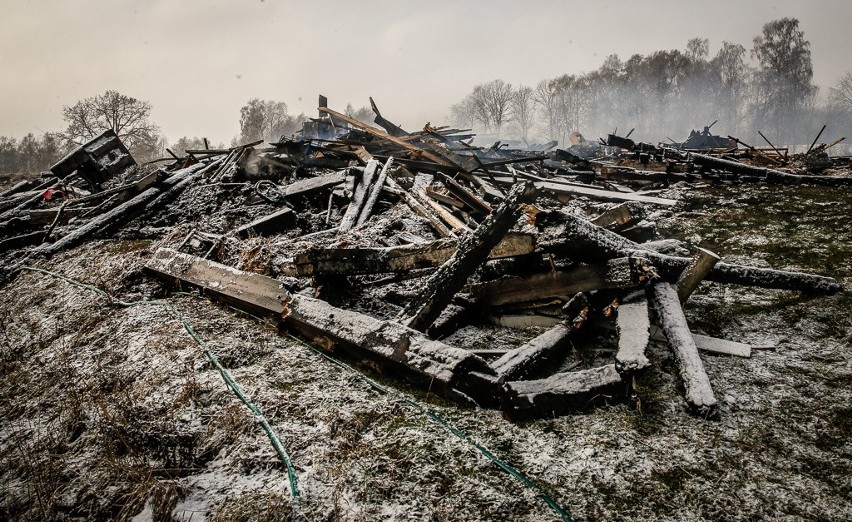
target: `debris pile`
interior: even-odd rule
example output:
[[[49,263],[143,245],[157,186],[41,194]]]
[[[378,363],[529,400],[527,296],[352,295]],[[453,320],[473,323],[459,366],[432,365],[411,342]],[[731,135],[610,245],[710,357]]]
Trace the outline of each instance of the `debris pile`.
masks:
[[[246,312],[274,319],[324,350],[342,351],[466,403],[501,409],[512,418],[559,415],[631,394],[632,377],[652,364],[645,351],[652,340],[665,340],[672,350],[690,411],[707,418],[717,415],[717,402],[698,350],[749,357],[751,345],[691,333],[681,305],[703,280],[828,295],[843,290],[837,281],[826,276],[725,263],[714,252],[658,237],[654,217],[677,211],[677,200],[660,194],[675,182],[688,182],[691,189],[706,183],[730,182],[851,184],[847,161],[829,159],[822,144],[796,159],[777,149],[738,148],[739,140],[695,133],[680,147],[643,144],[612,134],[600,147],[579,138],[566,150],[551,143],[526,150],[473,146],[471,130],[426,125],[422,131],[409,133],[383,116],[371,99],[377,128],[330,109],[321,96],[318,118],[309,120],[297,136],[261,147],[259,142],[222,150],[189,150],[165,166],[137,165],[116,136],[108,131],[71,153],[38,179],[23,181],[0,195],[0,264],[4,281],[38,260],[97,238],[157,239],[146,266],[147,274],[182,287],[193,286]],[[589,331],[615,330],[615,342],[585,354],[577,347],[589,342]],[[483,343],[483,331],[520,329],[524,341],[507,334],[498,345]]]

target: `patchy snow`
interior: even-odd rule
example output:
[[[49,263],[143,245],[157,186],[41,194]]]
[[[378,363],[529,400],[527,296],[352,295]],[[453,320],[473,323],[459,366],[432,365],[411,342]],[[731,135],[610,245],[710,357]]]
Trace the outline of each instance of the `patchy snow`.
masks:
[[[695,330],[744,342],[777,345],[773,350],[756,350],[751,359],[701,355],[720,403],[720,420],[709,423],[686,413],[671,357],[664,345],[654,342],[648,354],[653,367],[635,383],[637,400],[609,404],[584,414],[512,424],[497,411],[462,407],[361,364],[357,374],[338,367],[275,329],[195,296],[173,295],[166,299],[182,312],[276,429],[295,466],[302,496],[297,503],[290,498],[286,471],[251,412],[232,394],[169,309],[154,306],[112,307],[104,299],[42,274],[26,272],[0,290],[0,372],[4,380],[0,409],[0,514],[6,519],[128,518],[193,520],[290,519],[299,513],[309,520],[555,520],[555,515],[536,495],[476,451],[394,395],[380,393],[359,378],[365,373],[397,393],[425,404],[532,479],[579,520],[852,519],[852,345],[852,304],[847,294],[812,300],[789,292],[702,285],[685,310]],[[728,259],[754,260],[764,247],[769,264],[793,264],[840,277],[847,286],[852,282],[849,221],[829,221],[845,257],[795,256],[792,249],[829,234],[809,217],[811,230],[795,229],[780,238],[768,227],[760,246],[736,244],[733,230],[748,205],[748,195],[723,192],[685,203],[695,211],[713,204],[729,215],[704,219],[701,229],[672,217],[660,217],[673,236],[716,241],[716,249]],[[140,243],[104,242],[66,253],[41,266],[98,286],[125,300],[159,297],[164,289],[135,273],[148,254]],[[490,342],[519,344],[536,332],[495,330]],[[851,212],[848,205],[817,207],[830,218]]]

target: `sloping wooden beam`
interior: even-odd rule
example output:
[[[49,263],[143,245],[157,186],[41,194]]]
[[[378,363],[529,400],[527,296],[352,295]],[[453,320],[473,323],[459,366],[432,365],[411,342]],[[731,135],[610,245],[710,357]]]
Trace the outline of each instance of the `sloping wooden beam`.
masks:
[[[522,211],[518,203],[534,194],[534,190],[530,183],[517,184],[505,199],[473,232],[466,234],[461,238],[458,248],[451,258],[432,275],[421,293],[407,305],[401,314],[406,324],[417,330],[423,331],[428,328],[454,296],[464,285],[469,277],[487,257],[490,252],[516,223]]]
[[[370,126],[326,107],[318,107],[319,111],[330,115],[373,136],[390,142],[404,149],[418,153],[419,155],[445,167],[455,167],[448,161],[435,154],[389,134],[385,132]]]
[[[496,376],[484,360],[465,350],[432,340],[421,333],[396,322],[383,320],[353,311],[337,308],[321,300],[289,293],[280,281],[259,274],[244,272],[228,266],[166,248],[159,248],[145,266],[147,271],[166,280],[202,288],[204,292],[229,303],[242,310],[279,320],[313,341],[316,346],[329,351],[339,347],[358,356],[376,360],[398,370],[420,382],[457,390],[481,402],[493,402],[500,392],[495,378],[493,387],[488,385],[489,378],[467,378],[473,373],[483,376]]]

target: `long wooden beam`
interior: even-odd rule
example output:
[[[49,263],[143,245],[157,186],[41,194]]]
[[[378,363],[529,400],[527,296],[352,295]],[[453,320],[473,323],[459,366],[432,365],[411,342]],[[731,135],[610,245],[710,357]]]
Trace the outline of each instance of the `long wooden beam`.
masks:
[[[400,147],[417,153],[421,156],[430,160],[442,166],[456,168],[450,162],[431,152],[368,125],[326,107],[318,107],[319,111],[330,115],[373,136],[390,142]]]
[[[262,275],[238,270],[228,266],[166,248],[159,248],[145,266],[146,270],[163,279],[200,288],[206,293],[229,303],[242,310],[277,319],[313,341],[316,346],[328,350],[340,347],[357,355],[379,361],[418,381],[460,391],[481,403],[493,403],[500,392],[495,379],[492,387],[486,377],[496,375],[485,361],[468,351],[433,340],[418,332],[399,323],[379,319],[360,313],[335,307],[321,300],[289,293],[280,281]],[[471,373],[478,374],[469,379]]]
[[[437,267],[446,262],[457,249],[457,241],[449,238],[444,238],[429,243],[387,247],[308,248],[296,254],[292,260],[279,264],[278,267],[283,275],[301,277],[305,277],[324,274],[337,274],[346,275],[403,272],[423,268]],[[497,259],[529,254],[535,250],[535,239],[533,235],[520,232],[510,232],[489,252],[488,259]]]

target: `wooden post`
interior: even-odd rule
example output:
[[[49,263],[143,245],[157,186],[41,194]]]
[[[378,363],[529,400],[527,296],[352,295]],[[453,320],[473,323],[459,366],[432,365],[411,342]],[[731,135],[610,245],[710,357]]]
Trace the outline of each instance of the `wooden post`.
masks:
[[[359,216],[370,191],[378,164],[376,160],[372,159],[367,162],[359,183],[355,186],[353,195],[349,205],[338,227],[338,235],[346,232],[357,224]]]
[[[639,291],[626,297],[618,307],[616,319],[616,326],[618,334],[618,350],[615,357],[616,361],[615,367],[621,373],[638,372],[648,367],[650,362],[645,354],[650,338],[650,320],[647,300],[643,292]]]
[[[421,333],[395,322],[379,319],[354,311],[337,308],[321,300],[289,293],[280,281],[259,274],[241,271],[228,266],[166,248],[159,248],[145,265],[146,270],[166,280],[199,287],[206,293],[245,311],[280,320],[312,341],[317,346],[327,350],[339,347],[358,356],[371,359],[398,370],[424,384],[442,389],[452,388],[482,403],[493,403],[500,392],[494,372],[485,361],[466,350],[430,339]]]
[[[614,363],[596,368],[557,373],[545,379],[522,381],[514,381],[506,383],[506,398],[503,408],[510,417],[517,419],[537,415],[545,418],[577,410],[581,410],[603,402],[625,387],[620,375],[616,370]]]
[[[716,414],[717,404],[709,378],[705,371],[696,346],[680,304],[675,286],[665,282],[660,282],[652,286],[650,295],[659,320],[675,359],[685,390],[685,398],[691,411],[704,418],[711,418]]]
[[[678,297],[681,303],[685,302],[699,284],[710,272],[715,265],[720,261],[720,257],[714,253],[702,248],[697,248],[698,252],[688,267],[680,275],[677,282]]]
[[[369,218],[387,179],[389,170],[393,163],[393,157],[390,157],[385,163],[380,173],[377,181],[371,187],[363,208],[358,216],[357,225],[361,225]]]

